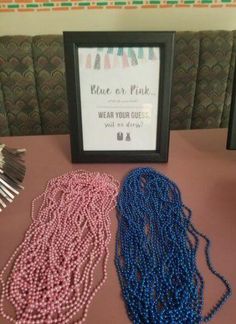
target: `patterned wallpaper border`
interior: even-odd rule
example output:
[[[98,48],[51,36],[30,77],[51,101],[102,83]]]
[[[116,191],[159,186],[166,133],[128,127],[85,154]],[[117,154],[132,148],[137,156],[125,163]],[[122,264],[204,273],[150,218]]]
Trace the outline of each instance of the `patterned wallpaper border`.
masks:
[[[34,12],[57,11],[79,10],[92,9],[131,9],[168,8],[228,8],[236,8],[236,0],[136,0],[128,1],[130,0],[122,1],[123,0],[118,1],[106,0],[108,1],[98,0],[87,1],[85,0],[0,0],[0,13],[13,12]]]

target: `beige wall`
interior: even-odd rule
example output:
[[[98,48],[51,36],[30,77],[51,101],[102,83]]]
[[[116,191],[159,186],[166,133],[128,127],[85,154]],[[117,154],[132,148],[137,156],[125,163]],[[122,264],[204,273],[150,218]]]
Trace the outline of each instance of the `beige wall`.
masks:
[[[100,10],[84,10],[80,12],[70,12],[13,13],[0,13],[0,35],[21,34],[33,35],[37,34],[62,33],[63,30],[206,30],[227,29],[229,30],[236,29],[236,8],[205,9],[201,8],[187,8],[183,9],[177,8],[159,9],[110,10],[106,9]]]

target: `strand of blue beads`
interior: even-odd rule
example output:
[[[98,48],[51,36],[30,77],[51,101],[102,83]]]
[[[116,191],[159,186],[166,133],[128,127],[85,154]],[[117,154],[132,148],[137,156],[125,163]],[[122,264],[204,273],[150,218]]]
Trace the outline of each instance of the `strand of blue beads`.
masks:
[[[195,324],[209,321],[220,308],[232,292],[230,286],[226,279],[215,270],[210,260],[209,252],[210,242],[205,235],[196,230],[190,220],[191,212],[182,202],[181,195],[177,185],[163,175],[150,168],[139,168],[130,172],[124,181],[118,199],[118,229],[116,243],[116,253],[115,262],[129,318],[136,324]],[[212,273],[222,281],[226,289],[224,294],[207,315],[202,316],[204,283],[203,277],[197,268],[196,255],[200,240],[205,240],[205,253],[207,265]]]

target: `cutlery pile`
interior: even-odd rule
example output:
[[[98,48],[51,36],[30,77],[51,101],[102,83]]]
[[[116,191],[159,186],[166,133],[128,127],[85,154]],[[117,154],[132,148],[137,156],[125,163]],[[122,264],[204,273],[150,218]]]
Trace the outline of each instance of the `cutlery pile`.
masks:
[[[25,175],[26,169],[22,155],[25,153],[25,149],[16,149],[10,148],[3,144],[0,144],[0,213],[2,210],[2,208],[6,208],[7,204],[11,203],[14,199],[19,193],[21,189],[25,189],[22,185],[23,180]]]

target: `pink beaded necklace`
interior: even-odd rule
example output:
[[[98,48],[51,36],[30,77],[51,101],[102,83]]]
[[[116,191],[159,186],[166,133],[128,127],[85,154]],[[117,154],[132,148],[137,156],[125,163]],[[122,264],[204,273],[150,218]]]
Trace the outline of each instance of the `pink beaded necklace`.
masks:
[[[106,280],[107,275],[106,266],[109,254],[108,245],[111,235],[109,213],[115,207],[118,190],[118,182],[108,175],[78,170],[50,180],[43,194],[36,198],[32,204],[32,223],[26,233],[24,240],[11,257],[0,274],[0,282],[2,286],[2,292],[0,302],[0,313],[5,319],[18,324],[64,324],[74,321],[81,324],[85,320],[89,306],[94,296]],[[14,306],[16,315],[15,319],[6,314],[3,306],[6,299]],[[99,266],[103,268],[101,278],[94,277]],[[15,259],[12,270],[6,275],[8,269]],[[37,205],[41,202],[41,206],[37,210]]]

